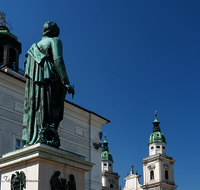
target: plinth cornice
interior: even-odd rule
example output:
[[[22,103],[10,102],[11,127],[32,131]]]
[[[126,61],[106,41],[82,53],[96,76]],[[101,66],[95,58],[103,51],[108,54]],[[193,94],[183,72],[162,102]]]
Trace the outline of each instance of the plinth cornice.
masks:
[[[45,160],[49,162],[54,162],[74,167],[81,169],[85,171],[89,171],[91,170],[94,163],[89,162],[85,161],[85,157],[71,152],[60,149],[59,149],[42,144],[38,143],[39,144],[34,145],[24,148],[5,154],[3,156],[0,160],[0,170],[11,167],[14,165],[21,165],[22,163],[29,162],[35,160]]]

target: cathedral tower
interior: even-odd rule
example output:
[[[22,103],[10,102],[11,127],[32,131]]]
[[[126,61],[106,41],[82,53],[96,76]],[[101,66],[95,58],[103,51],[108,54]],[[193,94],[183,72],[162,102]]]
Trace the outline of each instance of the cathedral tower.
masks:
[[[4,23],[1,18],[3,18],[4,15],[0,15],[0,69],[4,69],[7,67],[18,72],[19,66],[19,56],[21,53],[21,44],[22,43],[18,42],[17,36],[16,36],[10,32],[10,31],[6,25],[6,22],[4,18]]]
[[[174,190],[179,186],[175,185],[174,178],[174,166],[175,160],[173,160],[173,158],[166,155],[166,139],[159,126],[160,123],[157,118],[157,114],[155,114],[155,119],[153,123],[154,127],[153,128],[153,132],[150,136],[148,145],[149,149],[149,157],[144,158],[142,162],[143,166],[144,182],[144,186],[143,184],[142,189],[149,190]]]
[[[106,141],[106,134],[105,137],[103,144],[102,152],[101,156],[102,168],[102,190],[114,190],[120,188],[118,187],[119,181],[119,177],[121,177],[117,174],[119,173],[113,172],[113,163],[114,163],[112,155],[109,151],[107,139]]]

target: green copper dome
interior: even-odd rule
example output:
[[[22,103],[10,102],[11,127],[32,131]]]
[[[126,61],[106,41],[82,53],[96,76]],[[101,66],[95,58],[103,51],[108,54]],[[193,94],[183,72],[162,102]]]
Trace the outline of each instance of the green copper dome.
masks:
[[[108,143],[106,139],[106,135],[105,134],[105,139],[104,139],[102,151],[101,158],[102,161],[110,161],[114,162],[113,159],[112,154],[109,152]]]
[[[18,40],[17,36],[11,33],[9,29],[5,26],[2,26],[1,24],[0,29],[0,35],[3,36],[8,36],[15,39],[17,41]]]
[[[155,114],[155,119],[153,123],[154,127],[153,128],[153,133],[150,135],[149,140],[149,144],[152,143],[158,142],[162,142],[166,143],[166,139],[163,133],[161,133],[161,130],[159,126],[160,123],[157,119],[157,114]]]

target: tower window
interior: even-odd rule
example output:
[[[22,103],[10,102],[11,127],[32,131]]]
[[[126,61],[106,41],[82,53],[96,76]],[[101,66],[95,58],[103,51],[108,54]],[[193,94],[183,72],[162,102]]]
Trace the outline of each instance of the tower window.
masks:
[[[151,147],[151,149],[154,149],[154,147]]]
[[[110,188],[113,188],[113,186],[114,185],[110,184]]]
[[[168,172],[169,171],[165,170],[165,179],[169,179]]]
[[[106,162],[105,164],[104,162],[104,166],[107,166]]]
[[[160,148],[160,146],[156,146],[156,148]]]
[[[15,65],[16,61],[16,51],[12,48],[10,48],[9,53],[9,65],[12,69],[13,68],[17,65]]]
[[[154,171],[152,169],[150,172],[150,180],[153,180],[154,178]]]
[[[163,148],[164,149],[165,149],[164,145]]]
[[[112,166],[110,163],[109,166]]]
[[[3,62],[3,53],[4,49],[3,46],[0,46],[0,66]]]

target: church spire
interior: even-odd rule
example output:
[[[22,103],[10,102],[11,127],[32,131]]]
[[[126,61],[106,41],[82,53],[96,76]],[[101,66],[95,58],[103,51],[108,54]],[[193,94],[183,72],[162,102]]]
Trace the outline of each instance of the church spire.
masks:
[[[157,111],[155,111],[155,119],[153,123],[154,127],[153,128],[153,132],[160,132],[161,131],[159,125],[160,123],[157,118]]]
[[[144,158],[142,162],[143,166],[144,174],[144,185],[141,186],[141,189],[161,189],[164,187],[171,190],[175,190],[177,187],[174,182],[174,172],[173,165],[175,161],[170,157],[166,155],[166,148],[167,142],[166,144],[166,139],[159,126],[160,123],[157,118],[157,111],[155,111],[155,119],[153,123],[153,131],[150,136],[148,145],[149,149],[149,157]]]
[[[109,152],[108,143],[106,139],[106,134],[105,132],[103,146],[102,150],[102,154],[101,159],[104,160],[108,160],[113,162],[112,154]]]
[[[112,189],[119,189],[118,185],[119,183],[119,177],[121,177],[117,174],[119,173],[113,172],[113,163],[114,163],[112,155],[109,151],[108,144],[106,137],[106,133],[105,132],[103,144],[101,157],[102,175],[102,190],[114,188]]]
[[[106,139],[106,132],[104,135],[104,139],[102,151],[108,151],[109,153],[108,143]]]
[[[160,123],[157,118],[157,111],[155,111],[155,119],[153,123],[154,127],[153,128],[153,133],[150,135],[149,140],[149,144],[157,142],[162,142],[166,143],[166,139],[163,133],[161,133],[161,130],[159,126]]]

